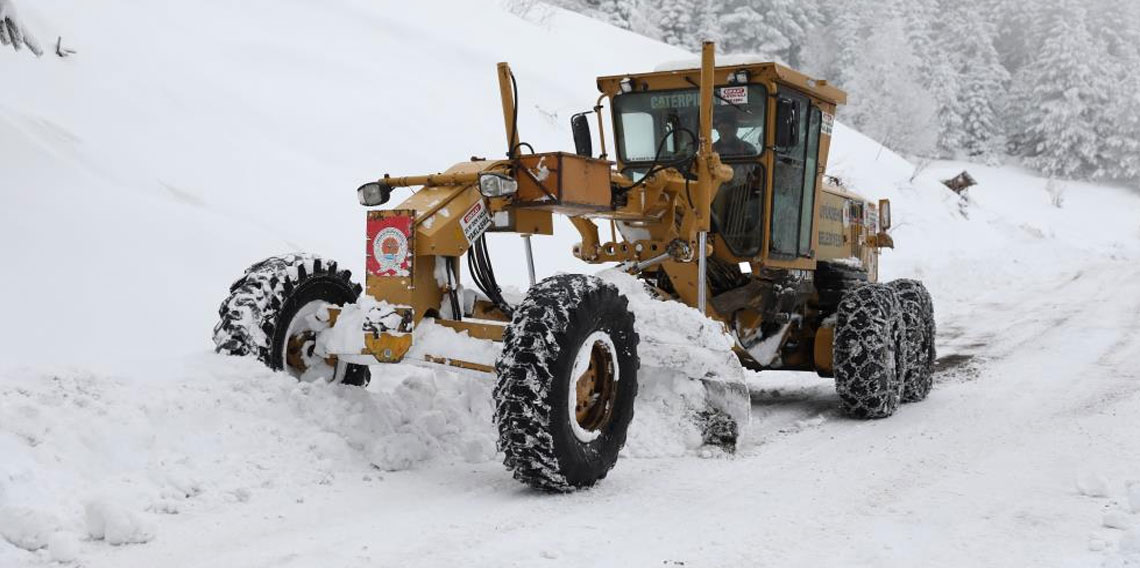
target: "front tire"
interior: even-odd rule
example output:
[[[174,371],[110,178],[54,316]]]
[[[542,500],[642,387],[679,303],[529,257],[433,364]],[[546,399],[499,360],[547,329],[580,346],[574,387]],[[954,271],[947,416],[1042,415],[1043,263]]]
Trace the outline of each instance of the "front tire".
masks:
[[[902,398],[906,365],[905,326],[898,297],[892,288],[881,284],[866,284],[850,290],[843,296],[838,308],[833,350],[836,389],[842,401],[844,411],[852,417],[872,419],[889,417],[896,411]]]
[[[493,393],[495,404],[495,420],[499,434],[498,448],[504,453],[504,463],[516,479],[537,489],[554,492],[567,492],[593,485],[613,468],[625,441],[637,391],[638,338],[627,302],[615,287],[596,278],[582,275],[560,275],[548,278],[531,288],[523,302],[517,307],[504,335],[504,348],[496,364],[498,378]]]
[[[249,267],[241,277],[230,286],[230,293],[219,309],[219,321],[214,330],[215,349],[219,353],[242,356],[254,356],[271,369],[286,371],[301,380],[324,380],[359,386],[368,385],[370,372],[366,365],[349,364],[315,354],[316,333],[321,324],[314,317],[323,307],[344,305],[355,302],[362,288],[351,281],[351,272],[338,269],[337,263],[306,254],[290,254],[268,258]]]

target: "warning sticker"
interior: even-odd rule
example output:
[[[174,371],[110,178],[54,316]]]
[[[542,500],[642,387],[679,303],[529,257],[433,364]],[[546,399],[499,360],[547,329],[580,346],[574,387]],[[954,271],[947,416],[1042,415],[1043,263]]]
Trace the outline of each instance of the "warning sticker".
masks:
[[[463,232],[468,242],[473,244],[491,225],[491,219],[484,201],[480,199],[465,213],[460,222]]]
[[[864,223],[868,233],[873,234],[878,233],[879,229],[878,216],[878,212],[876,208],[872,206],[868,206],[865,212],[865,218]]]
[[[406,214],[394,211],[378,211],[370,213],[367,223],[368,236],[367,267],[369,274],[378,276],[395,277],[407,277],[411,275],[412,267],[413,240],[412,236],[414,213],[410,211]]]
[[[821,132],[826,135],[831,135],[833,130],[834,119],[834,115],[826,112],[822,114],[822,119]]]
[[[725,87],[717,89],[718,95],[718,103],[723,104],[748,104],[748,86],[734,86],[732,87]]]

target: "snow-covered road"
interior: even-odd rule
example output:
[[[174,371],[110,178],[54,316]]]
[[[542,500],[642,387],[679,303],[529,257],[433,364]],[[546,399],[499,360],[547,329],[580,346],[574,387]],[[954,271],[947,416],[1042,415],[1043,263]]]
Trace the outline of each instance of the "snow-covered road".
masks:
[[[403,472],[338,471],[332,481],[294,489],[254,489],[254,497],[241,504],[199,508],[163,519],[161,537],[142,547],[106,547],[89,557],[89,566],[661,566],[819,565],[932,566],[1092,565],[1101,563],[1101,547],[1113,548],[1122,531],[1101,527],[1105,511],[1127,507],[1122,484],[1140,478],[1140,370],[1140,285],[1140,268],[1130,261],[1099,260],[1046,281],[1029,281],[982,296],[968,309],[943,306],[941,355],[948,364],[937,376],[938,386],[927,402],[907,406],[889,420],[862,422],[839,417],[830,382],[788,372],[754,376],[754,443],[734,457],[623,459],[609,477],[593,490],[563,496],[535,494],[512,480],[497,462],[438,464]]]

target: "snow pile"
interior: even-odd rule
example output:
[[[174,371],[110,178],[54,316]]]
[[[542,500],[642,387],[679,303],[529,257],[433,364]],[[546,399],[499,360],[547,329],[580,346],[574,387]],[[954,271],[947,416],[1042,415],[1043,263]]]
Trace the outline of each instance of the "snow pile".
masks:
[[[333,484],[340,475],[407,469],[431,461],[485,462],[494,458],[495,439],[491,423],[490,382],[484,377],[404,365],[381,367],[388,390],[371,390],[335,385],[300,383],[285,374],[271,372],[254,360],[210,355],[185,361],[185,371],[169,376],[149,372],[132,377],[70,372],[0,376],[0,530],[1,540],[28,551],[50,547],[52,555],[71,556],[69,543],[80,536],[113,544],[144,543],[156,537],[158,516],[256,499],[263,490],[305,494],[308,486]]]
[[[108,543],[113,545],[145,543],[153,539],[155,534],[154,523],[135,512],[109,501],[96,500],[87,503],[84,507],[87,533],[93,540],[104,540]]]
[[[337,434],[352,449],[358,451],[374,466],[383,470],[407,469],[420,463],[447,457],[473,462],[488,460],[494,456],[495,438],[491,425],[491,382],[484,376],[470,375],[439,369],[416,369],[412,376],[401,381],[391,393],[376,393],[361,389],[314,384],[300,384],[290,393],[289,402],[298,415],[328,432]],[[394,369],[397,374],[407,372],[400,367],[382,366],[378,370]]]
[[[668,302],[653,298],[641,281],[618,270],[606,270],[597,275],[615,286],[629,301],[628,307],[635,317],[635,328],[639,336],[639,388],[633,419],[624,453],[634,457],[658,457],[683,455],[699,448],[704,440],[694,414],[708,409],[714,402],[702,379],[716,383],[735,383],[743,386],[745,371],[732,351],[734,340],[720,324],[704,317],[695,309],[678,302]],[[735,405],[727,405],[726,409],[743,426],[747,424],[749,413],[747,407],[741,413]]]

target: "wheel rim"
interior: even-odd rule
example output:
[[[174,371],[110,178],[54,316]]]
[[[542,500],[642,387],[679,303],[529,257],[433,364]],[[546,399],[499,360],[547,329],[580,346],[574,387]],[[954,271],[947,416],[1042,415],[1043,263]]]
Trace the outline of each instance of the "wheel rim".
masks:
[[[337,359],[333,356],[323,357],[316,353],[317,334],[329,326],[315,317],[317,313],[331,304],[322,300],[314,300],[301,307],[289,322],[281,347],[283,368],[291,375],[303,381],[313,381],[318,379],[333,380],[337,369]]]
[[[611,339],[603,332],[594,332],[582,343],[570,376],[568,398],[568,418],[576,438],[582,442],[590,442],[596,439],[611,421],[617,397],[619,377],[615,348]]]

